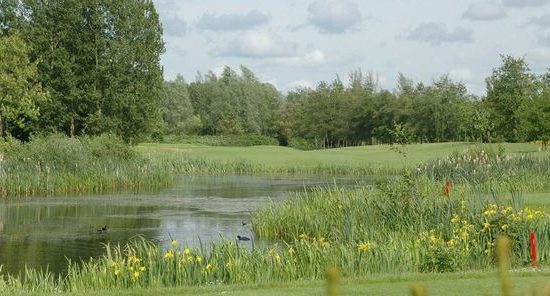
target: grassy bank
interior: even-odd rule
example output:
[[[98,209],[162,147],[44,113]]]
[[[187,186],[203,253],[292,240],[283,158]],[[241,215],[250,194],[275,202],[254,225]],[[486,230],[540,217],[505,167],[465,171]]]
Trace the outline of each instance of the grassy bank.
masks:
[[[479,144],[451,143],[412,145],[406,147],[406,159],[397,153],[389,146],[384,145],[309,151],[303,151],[277,146],[219,147],[191,144],[144,144],[131,148],[112,136],[105,136],[94,138],[69,138],[57,135],[39,138],[25,144],[11,141],[0,143],[0,197],[111,192],[119,190],[140,190],[160,187],[170,183],[173,174],[290,174],[313,175],[377,175],[381,176],[400,174],[404,168],[409,170],[454,153],[461,153]],[[498,144],[482,146],[495,150],[501,147],[512,155],[522,153],[544,158],[547,153],[537,152],[539,146],[532,144]],[[532,190],[541,190],[550,186],[544,178],[530,178],[530,174],[511,178],[519,181],[518,184],[528,185]],[[431,181],[438,181],[446,175],[434,172],[432,175],[424,174]],[[502,179],[496,179],[493,187],[501,187]]]
[[[274,146],[230,147],[216,147],[200,145],[182,144],[149,144],[138,145],[137,151],[180,173],[232,174],[237,173],[260,174],[279,174],[283,173],[300,174],[358,175],[400,172],[404,167],[412,168],[424,162],[447,156],[455,152],[462,152],[470,148],[479,147],[479,144],[467,143],[416,144],[407,146],[407,159],[402,157],[387,145],[368,146],[309,151],[297,150],[293,148]],[[495,144],[486,146],[496,149],[500,146],[508,153],[529,153],[538,154],[539,145],[527,144]]]
[[[468,295],[499,295],[500,284],[496,276],[496,271],[484,272],[455,273],[447,274],[414,274],[371,276],[366,278],[343,279],[341,285],[342,295],[362,295],[399,296],[410,295],[411,286],[420,285],[425,286],[429,295],[455,296]],[[325,281],[318,280],[314,281],[300,281],[289,283],[263,285],[213,285],[196,287],[116,289],[108,290],[90,290],[73,292],[66,295],[214,295],[263,295],[268,296],[285,295],[324,295],[327,289]],[[515,271],[510,274],[513,284],[512,295],[547,295],[549,288],[547,281],[550,274],[549,270],[541,270],[537,271]],[[22,291],[13,291],[13,295],[25,295],[29,294]],[[33,293],[37,295],[49,295],[52,293]]]

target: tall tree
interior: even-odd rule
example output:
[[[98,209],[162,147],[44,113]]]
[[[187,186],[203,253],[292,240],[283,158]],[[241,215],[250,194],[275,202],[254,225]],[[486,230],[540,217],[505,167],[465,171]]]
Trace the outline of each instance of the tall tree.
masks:
[[[200,118],[194,114],[194,110],[189,97],[188,86],[182,76],[178,75],[174,81],[170,81],[164,82],[163,89],[163,95],[161,105],[161,111],[164,123],[165,123],[164,132],[167,134],[196,134],[202,126]]]
[[[30,62],[28,57],[29,47],[18,34],[8,36],[4,36],[0,37],[0,138],[9,134],[21,140],[27,140],[31,134],[34,121],[38,118],[39,112],[38,104],[47,100],[48,96],[42,89],[41,85],[37,81],[37,72],[36,65]]]
[[[68,134],[96,134],[106,132],[115,132],[130,141],[150,132],[160,119],[158,106],[162,84],[162,70],[160,66],[160,56],[165,48],[162,39],[162,30],[157,13],[151,0],[122,0],[118,1],[102,0],[25,0],[24,10],[32,12],[20,19],[25,20],[25,35],[32,46],[32,59],[39,61],[38,67],[40,80],[52,96],[52,102],[43,106],[44,113],[41,119],[42,126],[53,131],[62,131]]]
[[[522,137],[522,140],[527,141],[534,141],[538,140],[542,141],[543,147],[546,150],[548,146],[548,142],[550,141],[550,68],[546,74],[542,75],[536,84],[536,92],[532,99],[522,106],[520,113]]]
[[[495,125],[495,131],[496,135],[506,141],[513,142],[520,140],[520,118],[519,111],[522,104],[532,98],[535,78],[530,72],[530,70],[524,58],[516,58],[509,56],[502,56],[502,65],[494,70],[491,76],[487,80],[487,93],[486,100],[491,111],[491,118]]]

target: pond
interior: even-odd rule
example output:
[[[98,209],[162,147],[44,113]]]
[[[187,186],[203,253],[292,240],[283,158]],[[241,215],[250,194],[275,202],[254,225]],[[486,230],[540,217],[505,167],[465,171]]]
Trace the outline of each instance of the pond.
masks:
[[[123,244],[137,235],[167,245],[173,239],[177,239],[182,244],[190,246],[205,246],[221,238],[234,239],[237,235],[252,236],[249,220],[252,212],[259,207],[286,199],[291,192],[298,192],[321,186],[332,186],[336,184],[346,186],[364,185],[368,180],[358,180],[344,177],[320,178],[309,178],[233,176],[225,177],[202,176],[198,177],[178,176],[174,186],[158,192],[134,194],[122,193],[105,195],[20,198],[7,199],[0,201],[0,264],[5,272],[16,274],[24,270],[25,266],[41,269],[47,269],[55,273],[63,273],[67,265],[67,259],[78,262],[82,259],[99,256],[105,252],[104,244]],[[98,229],[105,225],[109,228],[105,233],[99,233]]]

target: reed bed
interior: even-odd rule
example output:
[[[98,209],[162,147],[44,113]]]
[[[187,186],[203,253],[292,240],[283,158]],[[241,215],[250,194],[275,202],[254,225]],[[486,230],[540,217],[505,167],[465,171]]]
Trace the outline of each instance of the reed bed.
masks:
[[[403,168],[384,167],[376,166],[368,167],[345,164],[340,165],[319,163],[314,165],[302,164],[299,163],[279,166],[267,165],[243,159],[217,160],[212,160],[202,157],[193,157],[183,153],[174,152],[167,154],[145,154],[148,158],[152,159],[155,164],[177,174],[186,174],[191,175],[195,174],[206,175],[279,175],[349,176],[376,176],[395,175],[403,172]]]
[[[413,178],[405,176],[389,185],[382,185],[375,188],[352,189],[334,188],[329,190],[320,189],[302,194],[283,203],[273,205],[256,213],[253,219],[254,231],[259,238],[292,242],[305,238],[316,239],[322,238],[332,243],[343,244],[355,243],[358,248],[378,248],[383,256],[369,263],[369,268],[384,272],[415,271],[443,272],[487,268],[491,266],[494,258],[494,241],[499,234],[512,237],[514,248],[514,258],[516,266],[521,266],[529,262],[529,231],[537,233],[540,264],[548,264],[550,253],[550,219],[546,214],[522,206],[520,200],[501,199],[496,196],[485,197],[445,196],[439,192],[425,193],[423,188],[418,188]]]
[[[0,197],[71,194],[94,193],[101,193],[122,190],[147,190],[164,186],[171,182],[173,176],[171,172],[136,153],[119,138],[107,135],[94,138],[70,138],[60,135],[53,135],[43,138],[38,138],[28,143],[22,143],[11,141],[0,143]]]
[[[450,180],[457,184],[462,184],[480,191],[488,192],[501,190],[512,191],[533,192],[550,189],[550,154],[546,153],[517,154],[505,153],[503,149],[494,150],[487,146],[482,148],[471,149],[461,153],[455,153],[443,158],[419,164],[414,171],[415,176],[433,182],[439,182]]]

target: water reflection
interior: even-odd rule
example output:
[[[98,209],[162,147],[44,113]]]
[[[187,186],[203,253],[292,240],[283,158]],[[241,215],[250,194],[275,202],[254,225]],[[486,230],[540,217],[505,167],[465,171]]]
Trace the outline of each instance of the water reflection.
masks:
[[[250,177],[244,176],[222,177],[187,177],[181,176],[173,187],[154,194],[122,194],[98,196],[77,196],[41,198],[12,199],[0,201],[0,262],[8,272],[17,273],[23,270],[25,265],[35,268],[48,268],[56,273],[63,272],[66,267],[67,258],[76,261],[101,255],[104,251],[103,244],[112,244],[123,243],[137,235],[167,244],[172,238],[191,246],[206,245],[222,237],[235,238],[237,234],[251,236],[250,227],[242,225],[242,221],[248,221],[252,211],[271,201],[279,201],[286,198],[290,192],[302,191],[314,187],[334,184],[353,185],[358,183],[354,180],[344,178],[328,179],[305,178],[295,179]],[[96,231],[104,225],[108,225],[109,230],[104,234]]]

